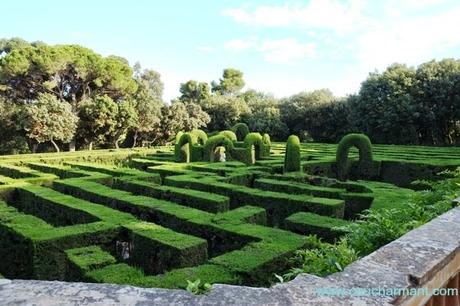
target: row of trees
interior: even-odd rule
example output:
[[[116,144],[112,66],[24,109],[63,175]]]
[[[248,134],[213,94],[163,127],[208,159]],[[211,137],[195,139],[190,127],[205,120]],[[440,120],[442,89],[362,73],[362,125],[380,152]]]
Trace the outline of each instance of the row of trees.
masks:
[[[345,97],[336,97],[327,89],[299,93],[287,98],[278,100],[269,95],[251,90],[240,92],[244,84],[241,71],[227,69],[219,83],[213,82],[210,87],[207,83],[190,81],[181,85],[180,101],[190,101],[199,105],[211,116],[211,122],[207,125],[210,130],[227,129],[237,122],[246,122],[251,129],[268,133],[278,140],[285,140],[288,134],[298,134],[303,141],[310,140],[321,142],[336,142],[346,134],[354,132],[365,133],[376,143],[397,144],[450,145],[460,144],[460,60],[446,59],[439,61],[430,61],[415,68],[399,64],[390,65],[385,71],[370,73],[367,79],[362,82],[359,93]]]
[[[428,62],[416,68],[395,64],[380,73],[372,72],[362,84],[358,94],[339,99],[326,89],[300,93],[284,99],[276,99],[271,95],[251,90],[242,91],[245,84],[242,72],[235,69],[225,69],[221,78],[210,83],[191,80],[181,84],[179,97],[167,104],[162,101],[163,87],[159,72],[143,69],[138,63],[131,67],[125,59],[115,56],[102,57],[91,50],[77,45],[65,45],[49,46],[41,42],[30,43],[20,39],[0,40],[0,154],[33,151],[59,150],[68,145],[69,149],[98,147],[102,148],[151,144],[160,145],[170,142],[178,131],[203,128],[209,131],[228,129],[238,122],[245,122],[253,130],[268,133],[276,140],[285,140],[289,134],[295,134],[305,141],[335,142],[348,132],[364,132],[376,143],[389,143],[451,145],[460,143],[460,61],[452,59]]]
[[[204,127],[211,119],[197,104],[176,103],[168,106],[162,101],[163,85],[158,72],[151,70],[142,70],[138,63],[131,68],[125,59],[115,56],[102,57],[91,50],[77,45],[65,45],[49,46],[41,42],[29,43],[21,39],[0,40],[0,154],[54,149],[59,151],[65,144],[71,151],[76,148],[109,147],[118,148],[121,142],[124,146],[136,146],[142,141],[157,144],[163,144],[172,138],[176,130]]]

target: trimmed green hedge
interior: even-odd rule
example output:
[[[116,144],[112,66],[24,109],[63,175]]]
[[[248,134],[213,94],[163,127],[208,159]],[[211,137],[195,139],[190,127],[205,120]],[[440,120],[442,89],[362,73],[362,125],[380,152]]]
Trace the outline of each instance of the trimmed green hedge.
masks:
[[[208,139],[208,136],[203,130],[199,129],[195,129],[190,132],[193,136],[194,134],[197,140],[197,144],[200,145],[204,145]]]
[[[185,162],[187,163],[191,161],[191,154],[192,146],[197,143],[197,138],[195,134],[189,133],[183,133],[179,139],[179,140],[175,145],[175,149],[174,154],[176,163],[177,162]]]
[[[287,139],[286,146],[284,164],[284,172],[296,172],[301,171],[300,154],[300,142],[299,138],[295,135],[292,135]]]
[[[223,130],[225,131],[220,131],[218,135],[223,135],[229,139],[230,141],[235,142],[237,141],[237,137],[235,133],[233,131],[229,130]]]
[[[115,179],[113,183],[113,187],[131,192],[137,195],[144,195],[170,201],[183,205],[214,213],[227,211],[229,208],[229,198],[227,197],[215,194],[194,190],[154,184],[150,182],[142,181],[134,179],[127,179],[123,178],[121,179]]]
[[[350,164],[348,156],[350,148],[354,147],[358,148],[359,152],[359,163],[358,167],[361,178],[369,178],[372,172],[373,163],[372,146],[370,139],[366,135],[362,134],[348,134],[342,138],[338,145],[336,154],[337,172],[337,177],[341,180],[347,180],[350,169]]]
[[[244,123],[236,123],[231,129],[236,135],[237,136],[237,140],[242,141],[245,139],[246,135],[250,133],[249,127]]]
[[[321,238],[329,242],[334,242],[338,238],[346,233],[346,232],[335,227],[340,227],[349,225],[350,223],[342,219],[334,218],[329,217],[307,212],[300,212],[292,215],[286,218],[286,229],[304,235],[316,235]]]
[[[228,137],[223,134],[218,134],[220,135],[213,136],[209,138],[204,147],[204,160],[210,162],[215,162],[215,150],[218,146],[222,146],[225,147],[227,156],[230,157],[231,153],[234,149],[234,147],[233,143]]]
[[[230,197],[231,208],[238,207],[244,205],[250,205],[262,207],[267,210],[267,215],[270,225],[282,224],[285,218],[293,213],[301,211],[309,211],[336,217],[343,218],[344,214],[344,201],[337,199],[316,198],[311,196],[305,195],[288,194],[255,189],[244,186],[240,186],[237,188],[232,184],[217,181],[211,178],[197,178],[186,175],[180,176],[173,176],[165,178],[164,184],[178,187],[195,189],[203,191],[216,193]]]
[[[370,190],[359,190],[358,186],[345,183],[329,183],[329,187],[310,185],[316,179],[312,178],[312,182],[299,182],[280,179],[278,176],[276,179],[264,178],[259,178],[254,181],[254,187],[265,190],[281,192],[292,194],[304,194],[327,198],[340,199],[345,200],[345,208],[344,219],[356,219],[363,211],[370,208],[374,198]],[[346,188],[353,190],[357,189],[362,193],[356,192],[349,192]],[[316,183],[322,183],[319,179]]]
[[[263,134],[263,139],[262,139],[264,147],[263,148],[262,156],[264,157],[268,157],[270,156],[271,142],[270,135],[266,133]]]

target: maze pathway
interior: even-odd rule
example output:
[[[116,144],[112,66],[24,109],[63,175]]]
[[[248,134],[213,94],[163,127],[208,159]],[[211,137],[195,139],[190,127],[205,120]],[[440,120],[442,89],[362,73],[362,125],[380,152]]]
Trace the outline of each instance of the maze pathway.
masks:
[[[0,244],[7,247],[1,250],[0,272],[7,277],[45,279],[74,280],[127,284],[150,287],[184,288],[188,281],[200,278],[202,282],[256,285],[266,285],[273,273],[283,271],[289,258],[297,249],[310,247],[306,235],[314,233],[332,241],[344,233],[335,230],[333,226],[347,224],[349,219],[371,205],[372,197],[367,190],[355,190],[352,185],[324,186],[301,182],[308,177],[292,179],[288,177],[278,178],[263,166],[243,167],[239,163],[217,164],[197,164],[187,167],[169,162],[165,154],[161,159],[137,158],[130,160],[132,169],[94,163],[70,161],[59,164],[34,161],[19,165],[8,164],[0,166],[2,193],[5,200],[0,202]]]

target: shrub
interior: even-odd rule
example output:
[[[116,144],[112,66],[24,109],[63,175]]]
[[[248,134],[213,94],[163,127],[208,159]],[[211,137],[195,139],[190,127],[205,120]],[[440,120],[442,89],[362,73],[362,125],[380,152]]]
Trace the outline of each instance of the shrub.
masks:
[[[263,133],[263,138],[262,140],[264,145],[263,156],[266,157],[270,156],[271,141],[270,136],[269,134],[265,133],[264,135]]]
[[[177,144],[184,133],[183,131],[180,131],[176,134],[175,139],[175,144]]]
[[[208,137],[206,133],[202,130],[198,129],[195,129],[190,132],[190,133],[196,136],[197,140],[197,143],[200,145],[204,145],[208,139]]]
[[[236,123],[231,129],[236,135],[237,136],[237,140],[241,141],[245,139],[246,135],[250,133],[248,125],[244,123]]]
[[[244,140],[244,146],[249,152],[254,160],[254,161],[262,158],[264,149],[263,139],[260,133],[250,133],[248,134],[247,134]],[[255,152],[252,151],[252,146],[254,146],[254,150]]]
[[[358,255],[355,250],[349,247],[348,242],[343,239],[336,244],[325,243],[321,241],[315,236],[309,236],[308,238],[309,244],[313,247],[310,249],[297,250],[292,260],[295,268],[290,269],[288,273],[284,274],[282,278],[284,280],[288,280],[293,278],[300,273],[305,273],[314,274],[320,276],[324,276],[341,271],[349,264],[358,259]]]
[[[346,238],[350,245],[362,256],[369,254],[382,246],[398,238],[407,232],[417,227],[446,212],[452,208],[452,200],[460,196],[459,186],[460,182],[460,173],[457,169],[453,178],[433,183],[431,183],[431,190],[422,191],[415,194],[411,201],[406,205],[404,209],[396,209],[370,210],[363,220],[353,223],[346,227],[347,233]]]
[[[221,146],[225,147],[227,154],[230,155],[230,153],[233,149],[234,147],[233,143],[228,137],[223,134],[221,134],[214,136],[210,137],[204,146],[204,160],[207,161],[214,162],[215,160],[215,155],[214,150],[215,152],[216,147]]]
[[[295,135],[291,135],[287,140],[286,145],[285,157],[284,162],[284,172],[292,172],[301,171],[300,154],[300,142],[299,138]]]
[[[192,146],[197,143],[197,138],[195,134],[189,133],[183,133],[180,138],[178,142],[176,143],[175,148],[174,154],[176,162],[185,162],[187,163],[191,161],[191,146]]]
[[[359,152],[359,164],[358,166],[360,175],[364,178],[367,178],[371,172],[373,164],[372,147],[370,139],[366,135],[362,134],[348,134],[342,138],[338,145],[336,155],[337,171],[337,175],[340,180],[346,180],[350,169],[350,164],[348,156],[350,148],[354,147],[358,148]]]
[[[237,137],[235,133],[233,131],[229,130],[226,130],[219,132],[219,135],[223,135],[229,139],[230,141],[235,142],[237,141]]]

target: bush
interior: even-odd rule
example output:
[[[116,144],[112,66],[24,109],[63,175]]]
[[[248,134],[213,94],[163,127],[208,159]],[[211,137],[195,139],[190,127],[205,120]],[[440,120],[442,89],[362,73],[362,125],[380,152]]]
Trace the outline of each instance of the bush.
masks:
[[[244,123],[238,123],[234,125],[231,130],[236,134],[237,138],[237,140],[241,141],[245,139],[246,135],[250,133],[248,125]]]
[[[207,161],[214,162],[215,160],[215,155],[214,151],[216,147],[221,146],[225,147],[227,154],[230,155],[230,153],[234,148],[233,142],[225,135],[224,134],[220,134],[215,136],[210,137],[204,146],[204,160]]]
[[[271,141],[270,136],[269,134],[265,133],[263,136],[262,140],[264,145],[263,156],[266,157],[270,156]]]
[[[183,131],[180,131],[176,134],[175,139],[175,144],[177,144],[184,133]]]
[[[372,170],[373,164],[372,145],[370,139],[366,135],[362,134],[348,134],[342,138],[338,145],[336,155],[337,171],[337,175],[340,180],[346,180],[348,176],[350,169],[350,164],[348,156],[351,147],[357,147],[359,151],[359,163],[358,167],[361,178],[368,178]]]
[[[235,133],[233,131],[229,130],[226,130],[219,132],[219,135],[223,135],[229,139],[230,141],[235,142],[237,141],[237,137]]]
[[[352,247],[358,252],[360,256],[364,256],[374,251],[388,243],[398,238],[407,232],[421,225],[446,212],[452,208],[452,200],[460,196],[459,183],[460,185],[460,173],[458,169],[454,174],[452,178],[434,183],[431,183],[431,190],[422,191],[415,194],[411,202],[406,205],[404,209],[385,209],[376,211],[370,210],[363,220],[353,223],[345,228],[349,232],[346,236],[348,243]]]
[[[285,157],[284,162],[284,172],[292,172],[301,171],[300,154],[300,142],[299,138],[295,135],[291,135],[287,140],[286,145]]]
[[[349,246],[346,240],[342,239],[336,244],[325,243],[321,241],[315,236],[309,236],[308,240],[312,247],[311,249],[305,249],[296,251],[295,255],[292,260],[293,264],[296,268],[289,269],[289,272],[283,275],[282,280],[288,280],[293,278],[300,273],[307,273],[320,276],[324,276],[341,271],[349,264],[358,259],[358,254],[351,248]]]
[[[178,142],[175,145],[175,149],[174,154],[176,163],[177,162],[185,162],[187,163],[191,161],[191,152],[192,148],[191,147],[197,142],[197,138],[195,134],[189,133],[183,133],[180,138]]]
[[[254,161],[262,158],[263,157],[264,147],[263,139],[260,133],[251,133],[247,134],[244,140],[244,147],[248,150],[252,157]],[[254,146],[255,151],[253,156],[252,146]]]
[[[197,140],[197,143],[200,145],[204,145],[208,139],[208,137],[206,133],[202,130],[198,129],[195,129],[190,132],[190,133],[196,136]]]

